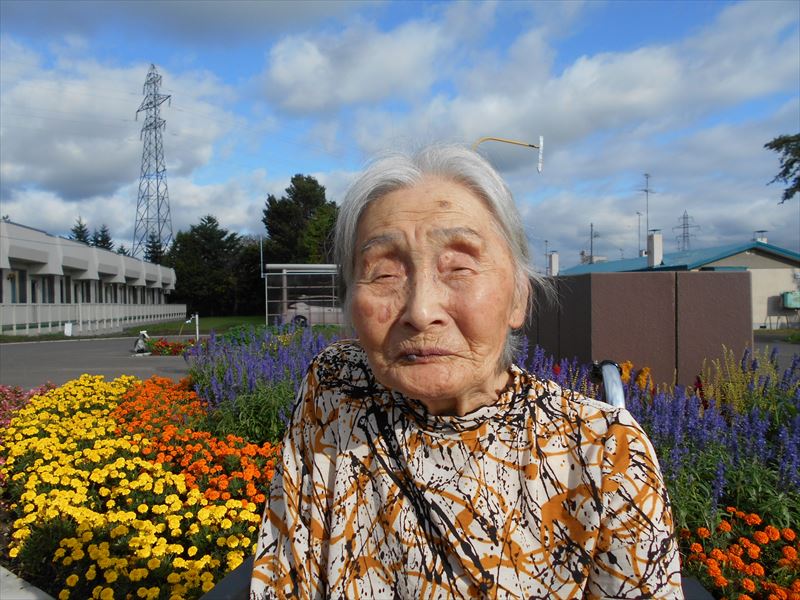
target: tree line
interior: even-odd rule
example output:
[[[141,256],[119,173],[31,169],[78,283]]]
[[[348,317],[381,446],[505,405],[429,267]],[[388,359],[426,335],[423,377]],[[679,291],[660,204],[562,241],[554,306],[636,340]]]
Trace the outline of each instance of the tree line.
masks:
[[[176,288],[170,295],[170,302],[187,304],[187,310],[209,316],[258,314],[264,311],[264,283],[261,277],[261,249],[258,237],[241,235],[225,229],[214,215],[206,215],[185,231],[178,231],[169,248],[163,248],[155,233],[148,237],[143,254],[145,260],[173,268],[176,273]],[[315,263],[332,261],[332,232],[338,211],[335,203],[326,199],[326,189],[312,176],[298,174],[294,176],[282,197],[268,195],[262,213],[262,222],[265,228],[264,255],[270,263]],[[88,245],[114,251],[114,246],[109,228],[104,224],[90,233],[88,225],[79,216],[70,233],[70,238]],[[123,244],[115,249],[119,254],[130,255]]]
[[[240,235],[223,228],[215,216],[205,215],[187,230],[178,232],[169,248],[163,248],[155,235],[149,236],[144,251],[145,260],[171,267],[176,271],[176,287],[170,296],[170,302],[187,304],[188,312],[198,312],[204,315],[234,315],[257,314],[264,311],[264,285],[261,274],[259,239],[255,237]],[[280,198],[268,194],[261,218],[266,234],[264,249],[265,261],[272,263],[332,263],[332,233],[338,212],[336,204],[326,198],[326,189],[312,176],[296,174]],[[781,169],[772,182],[782,182],[787,186],[783,191],[781,204],[800,193],[800,134],[787,136],[780,136],[765,144],[765,148],[780,154]],[[71,232],[72,239],[97,247],[113,250],[114,246],[108,227],[104,224],[90,234],[87,224],[79,217]],[[121,254],[130,254],[123,244],[115,250]]]

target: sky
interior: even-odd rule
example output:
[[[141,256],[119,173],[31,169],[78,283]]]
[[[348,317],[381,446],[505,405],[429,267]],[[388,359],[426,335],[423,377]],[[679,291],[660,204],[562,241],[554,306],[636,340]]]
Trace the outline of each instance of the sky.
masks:
[[[800,133],[800,3],[795,1],[547,2],[183,2],[0,1],[0,213],[15,222],[65,236],[79,216],[93,229],[107,224],[116,243],[132,246],[142,152],[140,107],[144,80],[152,63],[162,76],[161,92],[172,96],[160,109],[166,124],[163,139],[173,231],[184,230],[213,214],[225,229],[247,235],[265,235],[261,214],[268,194],[282,195],[293,174],[313,175],[326,187],[328,199],[340,202],[353,178],[372,156],[391,149],[411,149],[435,142],[473,143],[485,135],[537,143],[543,135],[543,173],[536,172],[537,151],[492,141],[478,148],[499,171],[515,195],[537,270],[544,271],[546,251],[558,251],[562,269],[578,263],[580,250],[589,251],[592,230],[594,255],[631,258],[646,244],[646,228],[662,230],[665,252],[677,251],[682,216],[688,215],[691,249],[746,242],[763,229],[771,243],[800,252],[800,197],[780,205],[782,184],[767,185],[779,170],[779,155],[762,147],[777,135]],[[642,192],[648,172],[650,195]]]

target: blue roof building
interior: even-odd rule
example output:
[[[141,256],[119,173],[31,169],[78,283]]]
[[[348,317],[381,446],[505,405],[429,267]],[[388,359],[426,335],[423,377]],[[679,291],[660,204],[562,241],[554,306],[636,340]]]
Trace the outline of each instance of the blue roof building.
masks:
[[[800,292],[800,253],[770,244],[763,240],[749,242],[681,252],[664,253],[659,263],[649,267],[648,256],[589,264],[582,264],[560,271],[559,275],[568,276],[596,273],[608,273],[654,271],[715,271],[748,270],[751,276],[753,328],[771,328],[800,325],[800,310],[795,308]]]

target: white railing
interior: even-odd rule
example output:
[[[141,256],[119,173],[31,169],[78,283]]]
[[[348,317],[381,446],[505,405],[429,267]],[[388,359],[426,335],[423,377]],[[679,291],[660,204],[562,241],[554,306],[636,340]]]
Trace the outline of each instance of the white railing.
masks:
[[[161,304],[155,305],[84,303],[82,304],[0,304],[0,324],[4,335],[36,335],[47,333],[64,332],[66,323],[72,323],[72,335],[85,335],[112,332],[143,324],[186,319],[186,304]]]

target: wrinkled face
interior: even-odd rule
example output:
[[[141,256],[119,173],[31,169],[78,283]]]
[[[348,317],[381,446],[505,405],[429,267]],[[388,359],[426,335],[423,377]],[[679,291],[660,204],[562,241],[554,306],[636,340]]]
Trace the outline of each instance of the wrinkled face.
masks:
[[[423,402],[433,414],[465,414],[480,406],[495,402],[509,376],[497,368],[509,329],[523,325],[527,298],[523,289],[516,290],[511,254],[484,202],[463,186],[444,179],[429,177],[413,187],[394,191],[368,205],[359,221],[355,251],[355,283],[350,304],[352,321],[378,382]]]

